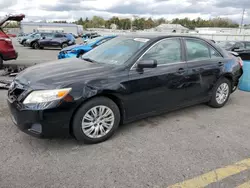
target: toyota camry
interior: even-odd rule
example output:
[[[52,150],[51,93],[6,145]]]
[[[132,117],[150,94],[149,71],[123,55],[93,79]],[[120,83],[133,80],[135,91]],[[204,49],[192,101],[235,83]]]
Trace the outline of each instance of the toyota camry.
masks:
[[[224,107],[230,96],[236,89],[242,73],[242,61],[239,57],[235,57],[219,47],[211,41],[196,37],[180,36],[121,36],[113,39],[85,54],[80,58],[69,58],[52,62],[40,64],[26,69],[15,78],[8,91],[8,103],[13,121],[22,131],[37,137],[52,137],[72,135],[78,140],[88,143],[98,143],[106,140],[114,134],[119,125],[143,118],[200,103],[205,103],[216,108]]]

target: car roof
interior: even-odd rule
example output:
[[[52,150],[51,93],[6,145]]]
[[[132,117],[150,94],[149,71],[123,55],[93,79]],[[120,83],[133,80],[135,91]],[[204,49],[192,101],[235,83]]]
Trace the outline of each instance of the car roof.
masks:
[[[207,39],[195,36],[185,35],[154,35],[156,34],[152,35],[144,35],[138,34],[140,35],[134,34],[127,34],[125,35],[117,35],[120,37],[136,38],[142,38],[153,39],[151,40],[156,39],[166,38],[179,37],[184,37],[198,39],[209,41],[212,42],[208,39]]]

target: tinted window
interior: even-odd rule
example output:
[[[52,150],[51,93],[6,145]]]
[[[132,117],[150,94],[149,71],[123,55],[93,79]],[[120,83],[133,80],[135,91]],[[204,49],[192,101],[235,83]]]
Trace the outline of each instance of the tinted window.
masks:
[[[64,36],[61,34],[55,34],[55,38],[60,38]]]
[[[243,43],[239,42],[237,42],[234,47],[240,49],[244,49],[245,48]]]
[[[225,41],[221,42],[216,43],[221,47],[225,49],[228,49],[232,47],[236,44],[236,42],[228,41]]]
[[[248,49],[250,49],[250,42],[246,42],[245,44],[245,48]]]
[[[149,39],[143,38],[135,38],[121,37],[117,37],[113,39],[112,39],[97,47],[82,56],[83,60],[85,58],[90,59],[99,63],[111,64],[115,65],[119,65],[123,64],[141,48],[145,45],[145,43],[149,41]]]
[[[154,45],[148,52],[146,52],[142,58],[142,59],[151,60],[157,60],[157,64],[165,64],[179,62],[181,61],[181,47],[180,40],[178,39],[165,39],[167,40],[163,40]]]
[[[210,59],[210,56],[208,47],[206,43],[200,40],[190,39],[186,39],[187,54],[187,58],[189,61],[196,60]]]

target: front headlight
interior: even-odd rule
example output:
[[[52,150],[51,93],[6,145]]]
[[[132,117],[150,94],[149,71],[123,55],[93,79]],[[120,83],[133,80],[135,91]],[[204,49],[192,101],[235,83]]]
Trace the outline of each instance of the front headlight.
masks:
[[[70,88],[66,88],[64,89],[48,90],[44,90],[34,91],[29,94],[25,99],[23,103],[24,104],[44,103],[53,101],[62,99],[63,98],[73,89]]]

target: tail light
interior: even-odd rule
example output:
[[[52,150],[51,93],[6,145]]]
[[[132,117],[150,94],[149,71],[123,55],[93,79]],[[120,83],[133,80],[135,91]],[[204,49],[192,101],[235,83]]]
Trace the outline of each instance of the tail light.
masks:
[[[243,62],[241,58],[239,56],[238,58],[238,62],[241,67],[243,67]]]
[[[10,38],[8,38],[0,37],[0,41],[4,41],[8,43],[11,43],[12,42]]]

